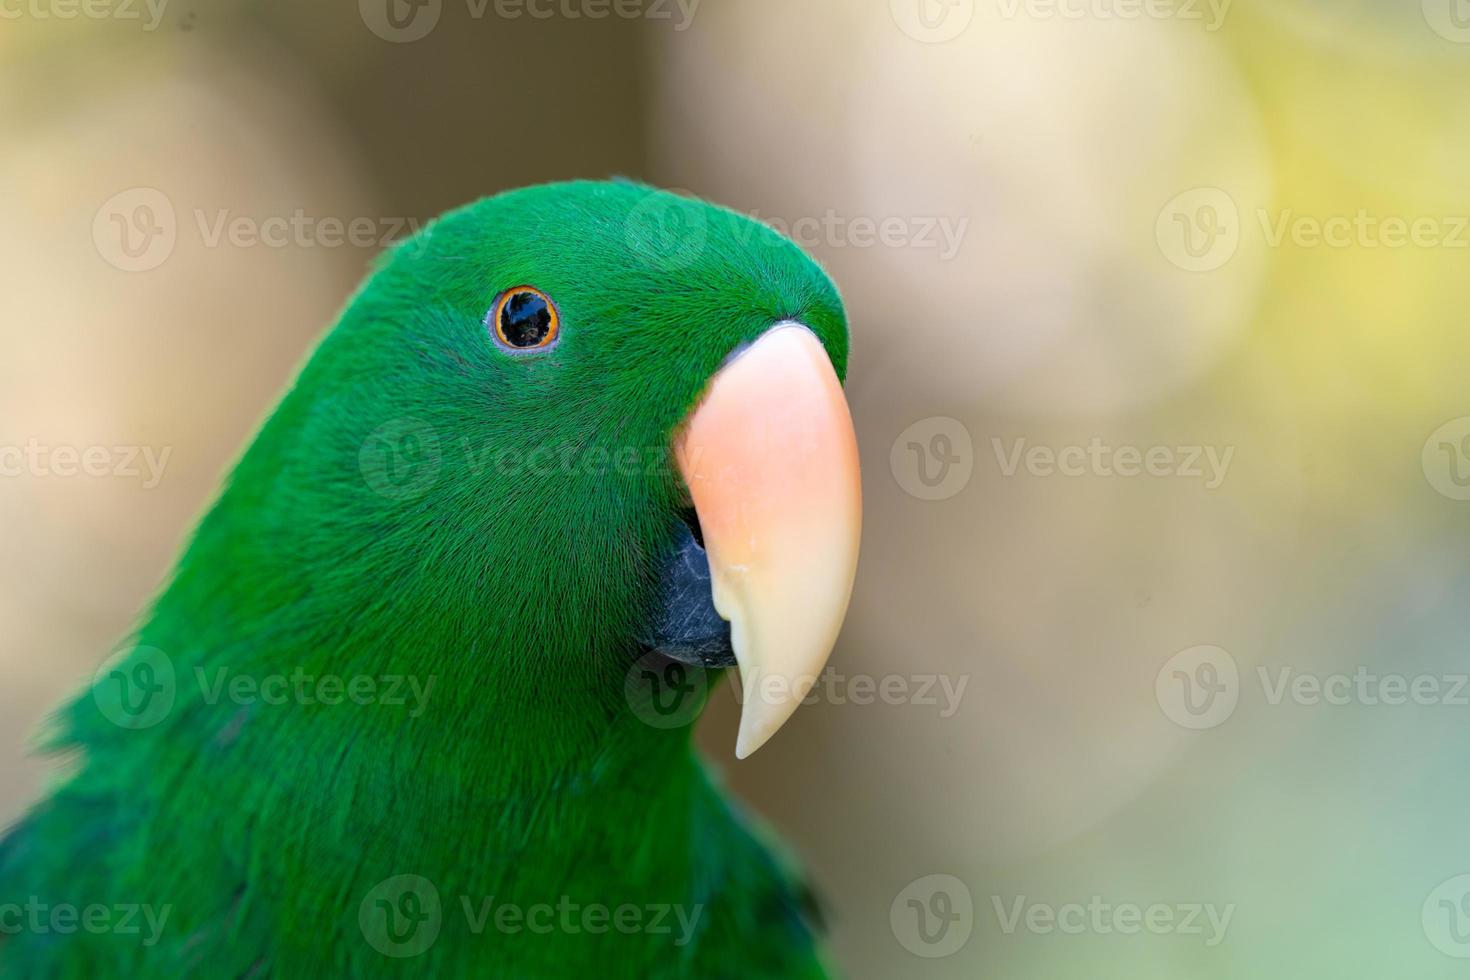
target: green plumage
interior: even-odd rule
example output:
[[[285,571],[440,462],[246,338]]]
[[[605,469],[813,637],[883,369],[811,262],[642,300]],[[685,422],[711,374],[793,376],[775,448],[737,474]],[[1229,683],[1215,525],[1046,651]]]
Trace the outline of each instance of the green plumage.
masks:
[[[579,182],[513,191],[450,213],[391,253],[348,306],[242,460],[127,648],[133,650],[60,714],[49,747],[78,754],[73,773],[0,842],[0,977],[183,977],[824,977],[804,909],[804,889],[710,781],[684,729],[648,725],[630,708],[624,686],[684,495],[667,453],[672,434],[729,352],[786,318],[808,324],[843,375],[848,341],[840,300],[826,275],[792,243],[749,218],[632,184]],[[525,283],[546,291],[561,312],[560,342],[548,351],[512,355],[494,344],[483,321],[497,293]],[[293,677],[377,678],[376,700],[251,696],[231,684]],[[501,907],[605,907],[608,925],[513,929]],[[439,901],[438,935],[422,952],[400,939],[432,912],[432,895],[405,896],[390,879],[406,874],[428,881]],[[637,931],[616,927],[610,918],[626,905],[642,908]],[[107,930],[88,929],[81,918],[94,905],[112,910]],[[139,708],[150,678],[159,698],[144,717],[118,713]],[[53,913],[67,905],[80,916],[69,932]],[[131,905],[137,934],[120,928]]]

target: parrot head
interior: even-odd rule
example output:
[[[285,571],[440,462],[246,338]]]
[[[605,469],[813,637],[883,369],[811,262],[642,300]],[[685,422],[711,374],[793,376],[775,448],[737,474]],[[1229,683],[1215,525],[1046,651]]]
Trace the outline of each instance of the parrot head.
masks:
[[[856,571],[861,498],[856,441],[841,387],[849,351],[844,313],[833,283],[796,245],[759,222],[692,199],[625,182],[575,182],[509,192],[449,213],[387,255],[324,341],[260,440],[274,448],[247,457],[235,479],[276,516],[251,544],[300,569],[300,602],[351,602],[350,636],[330,640],[357,650],[430,649],[448,683],[480,693],[489,713],[526,722],[573,689],[601,704],[620,698],[630,663],[647,652],[709,667],[738,663],[744,695],[736,755],[752,753],[787,720],[821,671],[842,623]],[[235,589],[242,602],[255,595],[246,561]]]
[[[0,936],[18,975],[172,975],[208,962],[227,975],[376,976],[405,969],[437,976],[819,975],[822,969],[802,882],[709,778],[688,737],[701,697],[675,726],[651,720],[630,691],[633,679],[737,665],[744,694],[736,754],[744,758],[771,737],[808,693],[836,641],[852,588],[861,528],[857,444],[840,383],[847,361],[847,325],[834,285],[798,247],[762,224],[720,208],[633,184],[580,182],[510,191],[449,213],[386,254],[323,339],[233,472],[130,642],[59,715],[46,741],[53,751],[81,750],[78,770],[0,843],[0,897],[131,895],[176,914],[165,943],[137,948],[99,936]],[[670,947],[666,931],[529,926],[549,897],[634,909],[693,910],[684,938]],[[469,896],[524,911],[528,931],[476,924]]]

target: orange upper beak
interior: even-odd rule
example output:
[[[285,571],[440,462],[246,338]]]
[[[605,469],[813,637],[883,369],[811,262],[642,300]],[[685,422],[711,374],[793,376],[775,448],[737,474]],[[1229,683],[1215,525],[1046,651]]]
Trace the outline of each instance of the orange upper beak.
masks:
[[[735,754],[743,760],[762,745],[784,724],[814,685],[839,634],[854,582],[861,529],[861,493],[858,451],[851,417],[836,374],[819,340],[803,325],[791,322],[776,325],[723,366],[675,442],[676,459],[692,496],[708,553],[715,609],[731,624],[731,643],[742,676],[742,716]]]

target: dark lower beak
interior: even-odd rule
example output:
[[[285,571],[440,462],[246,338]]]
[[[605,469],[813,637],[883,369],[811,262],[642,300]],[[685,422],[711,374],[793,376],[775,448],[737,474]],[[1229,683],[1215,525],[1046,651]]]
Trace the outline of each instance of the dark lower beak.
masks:
[[[698,520],[691,510],[678,529],[672,549],[662,566],[659,596],[651,615],[648,627],[640,638],[642,645],[676,661],[708,668],[728,667],[736,663],[731,642],[730,624],[720,617],[714,606],[708,556],[698,534]]]

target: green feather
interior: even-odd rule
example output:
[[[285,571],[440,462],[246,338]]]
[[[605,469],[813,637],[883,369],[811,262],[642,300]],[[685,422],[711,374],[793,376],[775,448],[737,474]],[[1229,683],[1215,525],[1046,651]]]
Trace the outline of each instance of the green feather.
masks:
[[[844,315],[832,282],[795,244],[742,215],[634,184],[582,182],[512,191],[449,213],[390,253],[346,308],[245,455],[122,655],[57,718],[50,749],[77,754],[75,771],[0,842],[0,977],[25,977],[815,977],[826,976],[805,909],[804,887],[716,786],[691,748],[689,728],[649,726],[631,709],[623,688],[685,492],[667,454],[672,435],[729,353],[785,318],[811,326],[842,376],[848,351]],[[527,355],[498,348],[483,322],[497,293],[526,283],[556,303],[562,328],[555,347]],[[389,879],[419,875],[438,895],[437,935],[422,951],[380,934],[433,912]],[[293,676],[358,683],[357,700],[310,685],[307,699],[278,695]],[[513,908],[533,916],[549,904],[557,918],[551,931],[512,926]],[[566,905],[607,910],[607,923],[564,925]],[[611,923],[625,906],[640,909],[637,930]],[[412,678],[421,696],[387,690],[393,678]],[[156,702],[131,685],[153,679]]]

